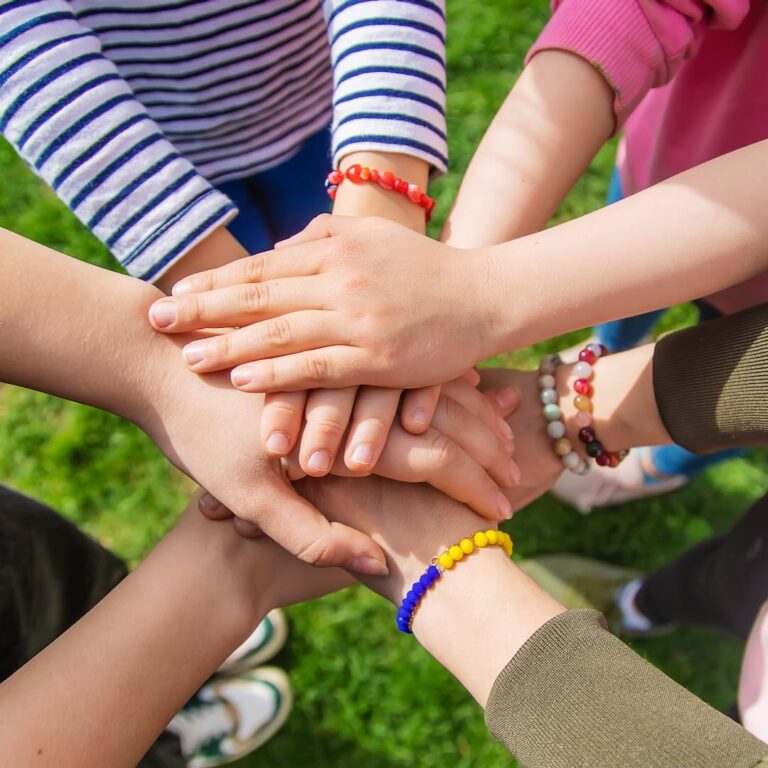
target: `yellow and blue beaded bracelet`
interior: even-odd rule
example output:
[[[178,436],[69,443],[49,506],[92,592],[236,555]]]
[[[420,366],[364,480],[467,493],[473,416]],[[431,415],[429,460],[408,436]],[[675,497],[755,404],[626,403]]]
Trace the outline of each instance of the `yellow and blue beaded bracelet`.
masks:
[[[478,531],[468,537],[464,538],[435,557],[425,571],[413,584],[402,601],[398,610],[396,620],[398,629],[403,633],[412,634],[411,626],[415,612],[430,588],[443,577],[445,572],[452,569],[454,565],[477,550],[492,546],[500,546],[509,558],[513,551],[513,543],[509,534],[500,530],[489,529],[484,531]]]

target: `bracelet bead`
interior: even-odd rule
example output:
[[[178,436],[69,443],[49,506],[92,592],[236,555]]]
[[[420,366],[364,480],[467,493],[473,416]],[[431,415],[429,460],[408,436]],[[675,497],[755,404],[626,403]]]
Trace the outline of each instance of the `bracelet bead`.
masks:
[[[574,416],[574,422],[579,429],[577,438],[585,446],[584,450],[589,458],[593,458],[599,466],[616,467],[627,455],[628,451],[609,452],[597,438],[593,425],[593,404],[592,397],[594,390],[592,383],[595,363],[603,356],[608,355],[608,351],[602,344],[590,343],[578,353],[578,361],[572,369],[576,378],[573,384],[575,395],[573,402],[577,412]],[[557,395],[555,373],[561,362],[559,355],[545,355],[540,362],[538,382],[547,434],[553,439],[553,448],[565,468],[577,474],[583,474],[588,470],[589,464],[573,447],[567,436]]]
[[[382,189],[395,191],[405,196],[413,203],[424,209],[427,222],[430,221],[435,205],[435,200],[421,190],[417,184],[411,183],[399,178],[391,171],[387,170],[373,169],[356,164],[352,164],[344,172],[340,169],[333,169],[326,176],[325,185],[328,196],[335,201],[338,188],[345,179],[355,184],[370,183],[378,184]]]
[[[547,424],[546,430],[548,434],[553,440],[557,440],[562,438],[565,436],[566,432],[565,426],[562,421],[552,421]]]
[[[437,557],[432,562],[413,584],[401,602],[396,615],[396,624],[399,631],[408,634],[412,634],[411,626],[415,612],[428,592],[444,575],[434,561],[447,571],[453,568],[455,563],[474,552],[476,546],[480,548],[497,545],[502,549],[508,557],[512,557],[513,543],[508,533],[492,529],[477,531],[470,537],[463,538],[457,543],[447,548]]]
[[[560,408],[557,404],[553,403],[549,403],[543,406],[543,413],[545,418],[548,422],[552,422],[560,420],[562,416],[562,413]]]

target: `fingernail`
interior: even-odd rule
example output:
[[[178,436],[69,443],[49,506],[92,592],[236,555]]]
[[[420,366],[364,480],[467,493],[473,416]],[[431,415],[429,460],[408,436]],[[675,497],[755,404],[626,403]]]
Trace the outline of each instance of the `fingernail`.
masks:
[[[503,436],[507,439],[513,439],[513,432],[511,428],[503,418],[499,417],[498,420],[499,428]]]
[[[150,317],[155,327],[162,328],[166,328],[175,322],[177,316],[175,302],[166,300],[160,300],[151,306],[150,311]]]
[[[416,408],[412,413],[412,417],[415,422],[419,424],[423,425],[427,424],[427,415],[425,410],[421,408]]]
[[[325,473],[329,471],[331,462],[330,459],[330,454],[324,450],[320,450],[312,453],[308,461],[309,468],[316,472]]]
[[[514,485],[519,486],[522,478],[521,471],[519,467],[516,462],[512,461],[510,464],[510,474]]]
[[[187,294],[192,293],[192,285],[190,281],[185,280],[181,280],[174,285],[171,292],[174,296]]]
[[[373,558],[366,556],[360,556],[355,558],[349,563],[348,568],[353,571],[364,574],[375,576],[386,576],[390,572],[385,564]]]
[[[511,387],[506,387],[496,391],[495,396],[496,400],[502,408],[511,408],[516,402],[518,398],[518,394],[516,389]]]
[[[207,512],[213,511],[222,505],[217,498],[206,492],[199,498],[198,505],[201,511]]]
[[[351,461],[357,464],[364,465],[368,465],[372,464],[374,454],[372,445],[364,443],[357,446],[352,453],[351,457]]]
[[[497,505],[498,510],[503,519],[508,519],[512,517],[512,510],[510,502],[501,491],[498,496],[498,500]]]
[[[252,376],[250,370],[246,368],[237,368],[232,371],[231,376],[232,385],[240,387],[250,384],[252,380]]]
[[[207,343],[203,341],[195,341],[185,346],[182,353],[185,360],[188,365],[193,365],[199,363],[204,359]]]
[[[283,432],[272,432],[269,436],[266,442],[266,446],[269,451],[276,454],[284,454],[288,452],[290,445],[290,436]]]

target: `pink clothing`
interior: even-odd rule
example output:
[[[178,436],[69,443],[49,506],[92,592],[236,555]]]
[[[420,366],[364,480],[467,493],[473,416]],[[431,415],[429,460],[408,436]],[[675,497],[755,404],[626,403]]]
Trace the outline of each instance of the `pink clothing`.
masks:
[[[768,3],[763,0],[667,0],[553,0],[553,17],[529,52],[528,59],[544,49],[567,50],[589,61],[603,74],[615,92],[616,125],[626,131],[617,159],[625,197],[720,155],[768,138]],[[758,737],[768,741],[768,603],[755,623],[745,654],[739,690],[739,702],[745,726]],[[726,313],[768,300],[768,273],[708,299]]]
[[[763,606],[753,626],[747,643],[742,666],[739,688],[739,710],[743,724],[753,735],[768,743],[768,600]]]
[[[567,50],[588,60],[603,74],[614,89],[617,127],[625,130],[618,163],[625,197],[706,161],[768,137],[768,4],[762,0],[667,0],[553,0],[553,17],[529,52],[528,59],[543,49]],[[728,312],[768,300],[768,273],[710,298],[722,310]]]

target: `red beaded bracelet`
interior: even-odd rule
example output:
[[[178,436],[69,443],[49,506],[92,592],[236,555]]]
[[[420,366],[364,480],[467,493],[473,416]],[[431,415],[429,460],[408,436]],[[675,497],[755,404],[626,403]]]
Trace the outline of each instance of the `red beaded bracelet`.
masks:
[[[415,204],[423,208],[426,213],[426,222],[430,221],[435,204],[435,200],[422,191],[418,186],[395,176],[393,172],[386,170],[371,169],[354,163],[345,171],[335,169],[328,173],[325,182],[325,187],[331,200],[335,200],[337,190],[339,185],[346,179],[356,184],[368,182],[377,184],[384,189],[395,191],[407,197]]]
[[[593,374],[593,367],[599,358],[610,354],[603,344],[589,343],[578,355],[579,362],[574,366],[574,374],[576,378],[573,387],[576,394],[574,404],[579,413],[575,417],[576,423],[581,427],[578,433],[578,438],[585,446],[586,453],[600,466],[616,468],[630,451],[626,450],[615,452],[606,450],[602,443],[598,440],[592,424],[592,404],[591,397],[594,391],[591,382]]]

